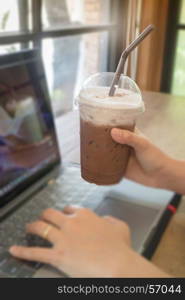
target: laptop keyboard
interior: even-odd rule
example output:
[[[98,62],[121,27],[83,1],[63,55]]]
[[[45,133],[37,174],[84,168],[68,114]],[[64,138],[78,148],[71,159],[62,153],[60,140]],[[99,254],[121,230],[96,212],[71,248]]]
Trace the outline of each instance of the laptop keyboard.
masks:
[[[44,209],[51,207],[62,210],[67,205],[71,204],[82,205],[88,200],[92,199],[94,203],[101,201],[102,197],[101,190],[103,191],[103,187],[99,187],[99,191],[94,198],[93,195],[97,188],[96,185],[85,182],[80,176],[80,172],[79,168],[72,166],[66,168],[64,172],[54,182],[43,189],[26,202],[4,221],[0,225],[0,272],[2,272],[1,276],[8,277],[32,277],[36,270],[40,268],[43,264],[35,262],[29,262],[13,258],[7,251],[10,246],[16,244],[16,245],[49,247],[53,246],[51,244],[37,236],[25,233],[25,225],[38,219],[39,216]]]

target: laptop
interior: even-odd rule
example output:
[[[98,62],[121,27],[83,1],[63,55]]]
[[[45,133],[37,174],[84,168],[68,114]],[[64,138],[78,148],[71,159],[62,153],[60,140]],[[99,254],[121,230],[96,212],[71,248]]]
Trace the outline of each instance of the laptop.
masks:
[[[62,163],[61,156],[58,145],[54,119],[51,107],[51,101],[48,91],[44,69],[38,50],[25,50],[6,55],[0,56],[0,277],[60,277],[68,276],[50,266],[35,262],[29,262],[13,258],[7,251],[10,246],[14,244],[37,246],[52,246],[44,240],[36,236],[25,233],[25,225],[37,219],[44,209],[51,207],[61,210],[67,205],[75,204],[90,208],[100,215],[112,215],[126,221],[131,228],[133,249],[145,256],[152,243],[152,237],[159,236],[157,229],[164,217],[165,213],[170,202],[181,198],[169,191],[149,188],[124,179],[118,185],[106,186],[97,186],[84,181],[80,175],[80,165],[72,163],[66,165]]]

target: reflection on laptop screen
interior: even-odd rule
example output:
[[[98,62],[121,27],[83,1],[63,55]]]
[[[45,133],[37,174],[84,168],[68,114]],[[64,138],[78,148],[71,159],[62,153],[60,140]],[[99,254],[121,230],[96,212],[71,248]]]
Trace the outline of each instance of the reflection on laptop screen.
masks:
[[[16,56],[16,54],[4,56],[6,60],[0,60],[0,72],[0,195],[1,197],[26,180],[42,169],[58,160],[59,156],[54,127],[53,117],[50,106],[50,101],[46,85],[45,77],[41,62],[35,50],[32,52],[24,52],[20,55]]]

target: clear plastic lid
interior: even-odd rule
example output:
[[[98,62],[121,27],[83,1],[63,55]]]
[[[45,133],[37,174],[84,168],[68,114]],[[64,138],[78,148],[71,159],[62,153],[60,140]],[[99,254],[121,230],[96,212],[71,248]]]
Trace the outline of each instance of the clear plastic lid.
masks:
[[[126,76],[122,75],[121,76],[117,87],[114,96],[108,96],[109,92],[110,86],[114,76],[114,73],[103,72],[105,73],[97,73],[91,76],[85,81],[79,94],[78,101],[79,104],[84,104],[93,106],[97,107],[117,109],[131,110],[133,114],[134,113],[144,112],[144,104],[140,90],[136,83],[130,78]]]

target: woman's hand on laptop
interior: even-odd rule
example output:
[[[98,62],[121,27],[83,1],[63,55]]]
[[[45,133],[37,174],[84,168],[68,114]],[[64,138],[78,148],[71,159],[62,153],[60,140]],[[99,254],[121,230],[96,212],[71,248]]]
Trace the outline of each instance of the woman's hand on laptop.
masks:
[[[130,236],[130,232],[126,223],[112,217],[101,217],[88,209],[71,206],[65,208],[63,212],[52,209],[48,209],[43,212],[41,219],[27,226],[27,231],[46,239],[53,244],[52,248],[25,247],[19,246],[14,246],[10,248],[10,252],[13,256],[27,260],[33,261],[37,261],[50,264],[72,277],[149,277],[161,277],[168,276],[162,272],[138,254],[133,251],[131,247]]]

